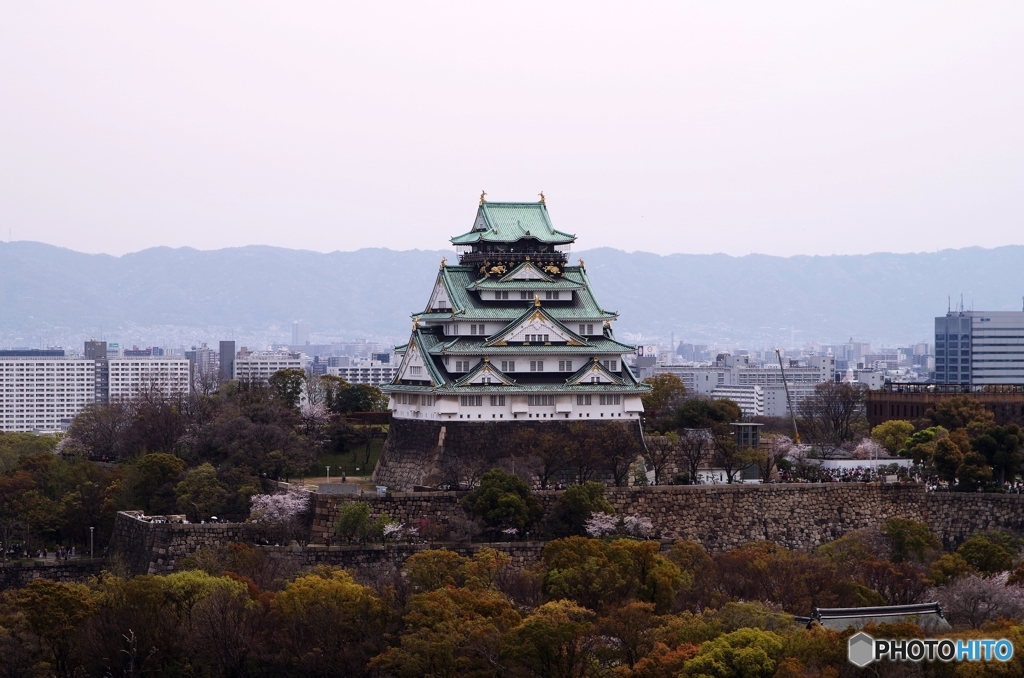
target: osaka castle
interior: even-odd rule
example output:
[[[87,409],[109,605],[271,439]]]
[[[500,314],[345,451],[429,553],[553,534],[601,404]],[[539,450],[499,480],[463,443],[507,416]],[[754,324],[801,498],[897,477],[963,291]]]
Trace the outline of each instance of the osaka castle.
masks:
[[[638,382],[624,359],[636,349],[615,339],[612,324],[618,313],[603,309],[595,297],[583,260],[569,266],[568,254],[576,236],[554,229],[542,194],[540,202],[517,203],[481,201],[469,231],[450,240],[458,252],[458,264],[442,259],[434,285],[422,310],[414,314],[409,342],[395,349],[400,361],[395,380],[381,388],[389,396],[393,422],[374,478],[389,485],[421,484],[446,458],[468,460],[516,453],[508,439],[521,425],[562,427],[569,422],[620,422],[638,430],[642,396],[649,387]]]

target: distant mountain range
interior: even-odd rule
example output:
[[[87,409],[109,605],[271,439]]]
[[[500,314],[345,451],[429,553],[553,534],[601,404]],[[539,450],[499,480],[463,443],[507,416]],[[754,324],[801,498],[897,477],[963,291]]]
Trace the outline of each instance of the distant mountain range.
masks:
[[[328,253],[260,246],[205,251],[159,247],[118,257],[86,254],[35,242],[0,243],[0,346],[56,344],[75,345],[82,337],[106,335],[153,344],[252,337],[287,342],[294,319],[311,323],[314,341],[365,338],[404,340],[412,314],[425,305],[441,256],[455,260],[451,251],[367,249]],[[945,312],[948,296],[978,310],[1021,310],[1024,291],[1024,245],[992,249],[970,248],[922,254],[886,254],[783,257],[630,253],[604,247],[572,254],[584,259],[601,305],[620,313],[619,336],[631,333],[695,343],[719,342],[756,348],[814,341],[833,344],[853,338],[896,346],[927,339],[932,333],[932,318]]]

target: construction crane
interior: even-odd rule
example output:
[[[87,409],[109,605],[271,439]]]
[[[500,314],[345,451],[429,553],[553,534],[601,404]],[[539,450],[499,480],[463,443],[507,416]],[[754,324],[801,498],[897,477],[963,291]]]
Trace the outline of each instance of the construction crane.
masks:
[[[794,409],[785,375],[783,363],[781,356],[780,349],[776,348],[776,352],[779,363],[787,400],[787,404],[789,408],[791,415],[794,434],[794,444],[801,444],[800,436],[798,430]]]

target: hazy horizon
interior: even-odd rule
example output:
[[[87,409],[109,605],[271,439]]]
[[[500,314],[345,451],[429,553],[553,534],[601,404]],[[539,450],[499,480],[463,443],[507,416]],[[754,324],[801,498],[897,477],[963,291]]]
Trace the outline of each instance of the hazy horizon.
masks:
[[[261,243],[252,243],[213,248],[203,248],[190,245],[156,245],[117,254],[109,252],[91,252],[37,240],[23,240],[5,241],[0,240],[0,246],[8,244],[36,244],[61,248],[82,254],[120,258],[155,249],[188,250],[203,252],[214,252],[227,249],[241,249],[249,247],[266,247],[311,252],[319,254],[346,253],[353,253],[365,250],[384,250],[398,253],[405,252],[434,252],[455,253],[454,248],[401,248],[373,245],[369,245],[353,249],[320,250],[303,247],[292,247]],[[658,252],[645,249],[630,249],[612,246],[574,247],[570,256],[591,250],[604,249],[611,249],[630,254],[647,254],[663,257],[679,255],[722,256],[733,258],[756,257],[760,256],[782,258],[847,256],[852,257],[859,257],[890,254],[895,255],[914,255],[937,254],[947,251],[957,251],[971,249],[992,250],[1009,247],[1020,247],[1024,245],[1015,243],[988,247],[974,245],[928,250],[901,251],[881,250],[854,253],[772,254],[761,252],[751,252],[743,254],[732,254],[725,252]]]
[[[580,249],[611,247],[628,251],[773,256],[919,252],[1024,244],[1024,132],[1018,122],[1024,117],[1024,7],[1018,3],[957,4],[868,2],[845,6],[816,3],[703,5],[662,2],[626,5],[575,2],[557,3],[233,3],[6,5],[0,15],[0,239],[41,241],[80,251],[121,254],[160,245],[218,249],[246,242],[327,252],[376,246],[444,249],[450,236],[469,229],[481,190],[493,201],[532,201],[543,190],[556,227],[579,235]]]

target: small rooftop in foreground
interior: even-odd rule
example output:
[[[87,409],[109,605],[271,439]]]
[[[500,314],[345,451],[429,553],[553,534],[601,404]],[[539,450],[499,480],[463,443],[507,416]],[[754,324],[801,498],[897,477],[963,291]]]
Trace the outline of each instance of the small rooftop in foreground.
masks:
[[[916,624],[926,631],[936,631],[947,630],[952,628],[942,614],[941,606],[936,602],[922,604],[850,608],[814,608],[810,617],[797,617],[798,622],[807,622],[817,621],[826,628],[838,631],[843,631],[850,627],[859,629],[870,623],[896,623],[911,622]]]

